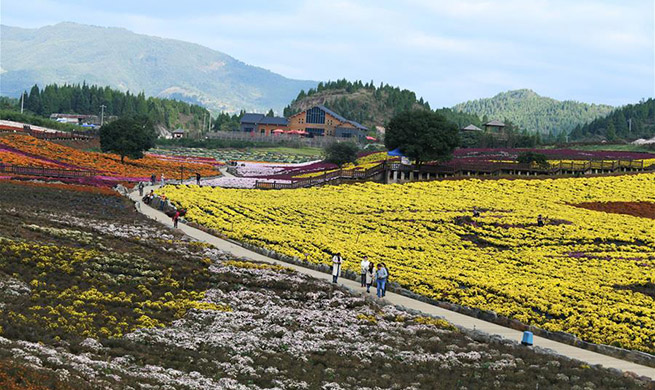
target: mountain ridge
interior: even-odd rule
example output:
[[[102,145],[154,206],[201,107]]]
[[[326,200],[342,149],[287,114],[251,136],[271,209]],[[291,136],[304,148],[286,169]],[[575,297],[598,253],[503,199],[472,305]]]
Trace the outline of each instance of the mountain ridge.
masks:
[[[265,110],[272,108],[279,112],[301,89],[309,89],[316,85],[315,81],[289,79],[260,67],[249,65],[222,52],[190,42],[135,33],[125,28],[96,26],[66,22],[34,29],[1,25],[3,54],[0,94],[14,96],[36,84],[43,85],[54,83],[81,83],[105,85],[137,93],[142,91],[151,96],[168,98],[173,95],[180,100],[201,103],[214,111]]]

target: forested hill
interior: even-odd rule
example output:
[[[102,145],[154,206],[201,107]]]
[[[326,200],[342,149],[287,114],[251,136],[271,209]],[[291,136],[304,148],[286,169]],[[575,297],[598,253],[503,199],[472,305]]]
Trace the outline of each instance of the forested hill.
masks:
[[[335,81],[322,82],[315,88],[309,89],[306,93],[304,89],[284,110],[284,115],[288,116],[320,104],[324,105],[348,119],[356,121],[370,128],[377,126],[384,126],[395,114],[412,109],[421,109],[430,110],[430,104],[422,99],[417,97],[414,92],[385,84],[375,85],[373,81],[366,83],[359,81],[352,82],[344,79]],[[479,125],[481,120],[475,116],[456,112],[449,109],[439,110],[455,123],[467,125],[471,123]]]
[[[529,89],[522,89],[501,93],[491,98],[480,99],[461,103],[452,108],[457,111],[474,114],[485,119],[509,120],[522,129],[543,134],[552,133],[556,135],[563,131],[568,133],[578,125],[583,125],[596,119],[607,115],[615,108],[607,105],[587,104],[574,101],[560,101],[550,98],[541,96]]]
[[[616,110],[606,117],[599,118],[585,125],[575,127],[569,136],[574,140],[595,139],[603,138],[611,141],[619,139],[630,140],[634,140],[640,138],[652,138],[655,134],[655,99],[650,98],[647,100],[643,100],[637,104],[633,104],[627,105]]]
[[[204,117],[209,121],[210,113],[206,108],[175,100],[146,97],[143,92],[136,94],[118,91],[107,87],[90,86],[85,84],[77,85],[60,85],[52,84],[40,89],[37,85],[33,86],[25,97],[24,108],[29,112],[46,117],[53,113],[69,113],[95,115],[101,115],[101,105],[105,105],[105,116],[117,116],[146,115],[156,124],[162,125],[169,129],[180,127],[187,129],[201,129]],[[21,104],[16,101],[14,109],[18,109]]]

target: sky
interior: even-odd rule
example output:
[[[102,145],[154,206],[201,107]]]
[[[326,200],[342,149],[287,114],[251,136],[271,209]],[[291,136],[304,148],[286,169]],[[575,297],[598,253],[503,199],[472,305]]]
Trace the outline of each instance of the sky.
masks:
[[[0,22],[5,25],[34,28],[66,21],[103,26],[122,27],[138,33],[193,42],[228,54],[246,63],[262,67],[291,78],[322,81],[340,79],[382,82],[412,90],[436,107],[450,106],[467,100],[488,97],[507,90],[529,88],[542,95],[564,100],[620,105],[655,96],[655,0],[494,0],[405,0],[399,1],[377,0],[243,0],[239,1],[95,0],[1,0]]]

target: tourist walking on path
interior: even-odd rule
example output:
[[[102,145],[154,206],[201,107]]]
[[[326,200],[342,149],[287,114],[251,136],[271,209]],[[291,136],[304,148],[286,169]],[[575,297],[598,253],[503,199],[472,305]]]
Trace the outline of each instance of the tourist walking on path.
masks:
[[[361,287],[365,287],[366,285],[366,274],[367,274],[370,262],[369,262],[367,257],[365,255],[361,263]]]
[[[150,204],[152,200],[153,198],[154,200],[154,190],[151,190],[149,194],[146,195],[143,199],[143,200],[145,204]]]
[[[160,200],[159,209],[160,211],[164,211],[164,207],[166,199],[166,196],[164,195],[162,195]]]
[[[386,294],[386,290],[388,285],[389,276],[390,276],[389,270],[385,263],[381,263],[386,275],[382,291],[382,296],[383,298]]]
[[[367,293],[370,293],[370,288],[374,279],[375,275],[375,267],[374,263],[370,262],[366,273],[366,283]]]
[[[142,197],[143,197],[143,193],[144,189],[145,186],[143,182],[139,182],[138,188],[139,190],[139,196]]]
[[[198,186],[200,186],[201,178],[201,177],[200,173],[196,173],[196,181]]]
[[[172,218],[173,222],[173,227],[176,228],[178,227],[178,223],[180,216],[180,211],[178,210],[176,210],[175,213]]]
[[[332,269],[333,283],[337,283],[338,278],[340,274],[341,266],[343,260],[340,253],[335,254],[332,259],[333,264]]]
[[[152,185],[154,186],[156,182],[156,175],[153,173],[150,178],[151,182],[151,186]]]
[[[163,187],[165,184],[165,177],[163,173],[161,175],[160,187]]]
[[[385,295],[383,294],[385,287],[386,279],[388,274],[386,269],[382,267],[382,264],[378,264],[377,268],[376,277],[377,294],[378,298],[381,298]]]

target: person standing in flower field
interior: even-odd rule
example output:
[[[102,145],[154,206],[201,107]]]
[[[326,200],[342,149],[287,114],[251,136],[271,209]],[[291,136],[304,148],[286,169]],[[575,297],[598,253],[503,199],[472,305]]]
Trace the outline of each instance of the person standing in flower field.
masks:
[[[366,274],[367,274],[370,262],[369,262],[367,257],[365,255],[360,265],[361,267],[361,287],[365,287],[366,285]]]
[[[537,218],[537,224],[539,227],[543,227],[545,224],[544,219],[540,213]]]
[[[200,173],[196,172],[196,181],[198,186],[200,186],[201,178],[201,177]]]
[[[165,177],[163,173],[161,175],[160,187],[163,187],[165,184]]]
[[[378,264],[376,274],[376,280],[377,294],[378,298],[382,298],[384,296],[384,292],[386,280],[388,275],[387,272],[386,268],[383,267],[382,264]]]
[[[337,283],[338,278],[340,274],[341,265],[343,261],[343,260],[340,253],[337,253],[337,254],[333,256],[332,261],[333,264],[332,269],[333,283]]]
[[[367,293],[370,293],[370,288],[375,277],[375,266],[373,262],[370,262],[366,273],[366,281]]]

